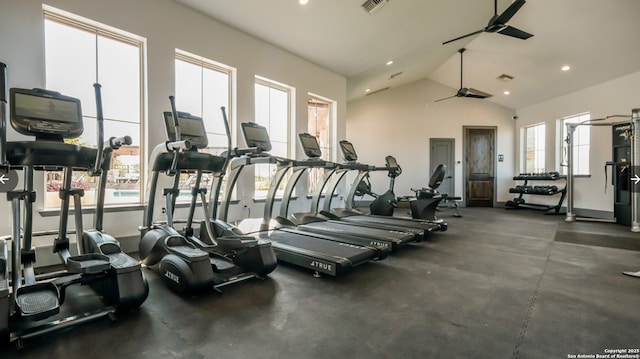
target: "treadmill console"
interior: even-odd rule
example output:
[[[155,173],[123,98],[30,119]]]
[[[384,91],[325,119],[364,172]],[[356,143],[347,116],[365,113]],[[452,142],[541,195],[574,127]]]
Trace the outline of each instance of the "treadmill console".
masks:
[[[306,133],[299,133],[299,137],[301,145],[306,155],[310,158],[321,158],[322,154],[319,144],[316,137],[310,134]]]
[[[40,89],[27,89],[11,88],[10,93],[11,126],[18,132],[25,135],[34,136],[38,139],[61,141],[66,138],[77,138],[83,133],[83,125],[81,105],[79,99],[61,95],[57,92]]]
[[[208,141],[203,121],[201,117],[194,116],[188,113],[182,112],[177,112],[180,130],[180,140],[188,140],[191,144],[192,148],[202,149],[208,147]],[[164,112],[164,117],[165,127],[169,141],[177,141],[176,136],[175,126],[171,112]]]
[[[265,127],[255,123],[249,122],[245,122],[241,124],[242,130],[247,146],[252,148],[256,148],[258,152],[269,152],[272,148],[268,133]]]
[[[356,153],[355,149],[351,142],[350,142],[346,140],[341,140],[339,143],[343,154],[343,158],[344,160],[349,162],[353,162],[357,161],[358,157]]]

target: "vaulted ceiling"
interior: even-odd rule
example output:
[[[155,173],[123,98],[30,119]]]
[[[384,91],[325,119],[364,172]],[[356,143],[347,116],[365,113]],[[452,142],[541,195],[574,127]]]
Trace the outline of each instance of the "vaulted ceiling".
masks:
[[[464,87],[471,87],[494,95],[486,100],[516,109],[521,108],[640,70],[640,20],[640,0],[528,0],[507,24],[535,35],[525,41],[495,33],[482,33],[444,45],[445,41],[484,28],[494,14],[494,0],[390,0],[372,15],[362,8],[363,0],[309,0],[309,4],[301,5],[295,0],[175,0],[206,15],[342,75],[347,78],[348,99],[353,100],[384,88],[392,88],[426,78],[451,87],[453,95],[460,86],[460,56],[458,50],[464,47]],[[497,13],[501,13],[511,5],[511,0],[497,0]],[[508,83],[497,78],[503,73],[514,78]],[[563,65],[572,66],[570,71],[560,71]]]

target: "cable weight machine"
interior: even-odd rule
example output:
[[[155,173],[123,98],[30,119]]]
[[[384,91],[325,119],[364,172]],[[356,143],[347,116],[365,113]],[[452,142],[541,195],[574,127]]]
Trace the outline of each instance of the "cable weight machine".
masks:
[[[601,118],[588,120],[578,123],[566,123],[567,133],[566,141],[567,149],[567,182],[566,186],[567,196],[567,208],[565,222],[574,222],[578,220],[607,221],[594,219],[582,218],[578,217],[574,211],[574,157],[573,143],[575,130],[580,126],[609,127],[615,125],[615,123],[593,123],[614,118],[623,118],[630,119],[631,133],[631,171],[629,175],[632,181],[638,173],[637,168],[640,168],[640,142],[636,139],[640,139],[640,107],[632,110],[632,115],[612,115]],[[638,190],[631,190],[631,232],[640,232],[640,200]],[[633,183],[630,187],[637,186],[640,191],[640,184]]]

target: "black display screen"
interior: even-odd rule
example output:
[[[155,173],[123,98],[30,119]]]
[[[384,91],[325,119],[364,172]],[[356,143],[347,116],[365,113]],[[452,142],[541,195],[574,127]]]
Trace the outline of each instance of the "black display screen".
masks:
[[[11,102],[11,122],[13,127],[22,134],[40,136],[62,138],[72,138],[80,136],[83,131],[83,121],[80,100],[72,97],[64,96],[57,92],[40,89],[25,89],[13,88],[10,90]]]
[[[301,144],[305,153],[308,157],[317,158],[321,157],[322,153],[320,148],[316,137],[309,134],[304,133],[299,135],[300,141],[301,139]]]
[[[344,160],[349,161],[356,161],[358,158],[354,146],[349,141],[343,140],[344,141],[340,141],[340,145],[343,155]]]
[[[398,166],[397,160],[392,156],[387,156],[386,159],[386,164],[388,168],[397,168]]]
[[[35,96],[21,93],[16,93],[13,100],[15,103],[14,112],[16,116],[26,118],[61,122],[72,123],[81,122],[81,110],[78,102],[61,99],[46,97]]]
[[[194,147],[203,148],[207,147],[208,143],[206,132],[202,118],[182,112],[178,112],[178,119],[180,128],[181,140],[189,140]],[[165,126],[169,141],[176,141],[175,126],[171,112],[164,112]]]
[[[241,124],[245,141],[248,147],[256,148],[260,151],[268,152],[272,148],[269,136],[267,131],[265,127],[254,123],[245,122]]]

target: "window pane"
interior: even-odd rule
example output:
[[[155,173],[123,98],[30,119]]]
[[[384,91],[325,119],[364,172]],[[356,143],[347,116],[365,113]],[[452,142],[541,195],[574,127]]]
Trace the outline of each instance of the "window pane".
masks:
[[[188,112],[192,114],[203,118],[208,141],[207,152],[218,155],[228,148],[228,139],[224,125],[220,107],[225,106],[227,113],[227,117],[230,112],[230,96],[231,70],[224,69],[224,65],[214,65],[214,62],[192,55],[178,53],[175,62],[176,107],[178,111]],[[188,183],[188,175],[181,184],[181,194],[178,201],[190,201],[190,195],[187,190],[194,184]],[[212,177],[204,173],[201,186],[208,189],[211,185]],[[231,196],[235,199],[235,189]]]
[[[141,116],[140,100],[141,96],[140,77],[140,47],[102,36],[98,36],[98,82],[102,84],[103,112],[105,118],[116,119],[130,122],[139,123]]]
[[[50,20],[45,20],[45,47],[46,85],[48,89],[56,91],[68,96],[79,98],[82,104],[82,108],[84,116],[95,116],[95,98],[92,86],[96,79],[96,34],[82,30]]]
[[[545,131],[546,127],[545,124],[540,124],[525,128],[525,142],[524,146],[525,150],[525,161],[524,168],[526,173],[538,173],[545,172]]]
[[[210,69],[205,68],[203,72],[203,87],[202,91],[203,103],[207,104],[203,107],[203,117],[205,121],[205,125],[207,133],[214,133],[224,136],[224,141],[216,145],[227,146],[226,135],[222,115],[220,107],[225,106],[228,117],[229,109],[229,86],[230,78],[228,73],[224,73]]]
[[[588,125],[583,125],[576,128],[573,134],[573,150],[574,154],[573,159],[573,171],[574,175],[589,175],[590,128]],[[566,125],[568,123],[580,123],[590,119],[590,114],[585,114],[563,119],[561,122],[562,129],[561,148],[563,148],[563,156],[565,160],[568,155],[568,150],[566,147],[567,130]],[[562,167],[561,170],[563,174],[567,175],[567,167]]]
[[[118,41],[105,30],[85,24],[83,28],[46,17],[45,22],[46,87],[66,95],[78,98],[82,101],[84,130],[82,136],[69,142],[87,146],[97,146],[95,93],[92,84],[99,81],[102,86],[102,94],[105,140],[111,137],[130,136],[134,143],[130,146],[125,146],[115,152],[109,172],[105,198],[106,204],[115,203],[139,203],[141,190],[140,172],[140,126],[142,115],[141,103],[142,97],[141,43]],[[79,172],[74,174],[74,185],[85,189],[84,204],[95,204],[95,185],[99,179],[90,177],[85,173]],[[44,207],[57,207],[61,201],[53,194],[61,182],[61,174],[56,172],[46,173],[45,185],[48,192]]]
[[[202,67],[182,60],[176,59],[175,64],[175,76],[176,106],[179,112],[187,112],[195,116],[202,116]],[[167,111],[169,111],[169,105],[167,102]]]
[[[272,143],[272,147],[271,154],[277,156],[288,157],[290,145],[289,123],[290,119],[289,110],[289,101],[290,91],[281,88],[281,86],[269,86],[260,81],[255,83],[255,122],[266,127]],[[266,194],[265,187],[265,183],[267,189],[272,176],[276,171],[275,166],[271,166],[268,171],[265,166],[256,166],[255,173],[255,193],[254,198],[264,198]],[[283,188],[279,188],[277,196],[281,197]]]
[[[310,97],[308,101],[308,128],[307,132],[313,135],[317,138],[322,154],[322,159],[328,160],[332,160],[331,143],[331,103],[318,99],[314,97]],[[322,184],[325,174],[325,170],[321,168],[313,168],[308,171],[308,194],[312,195],[316,193],[318,189]]]

